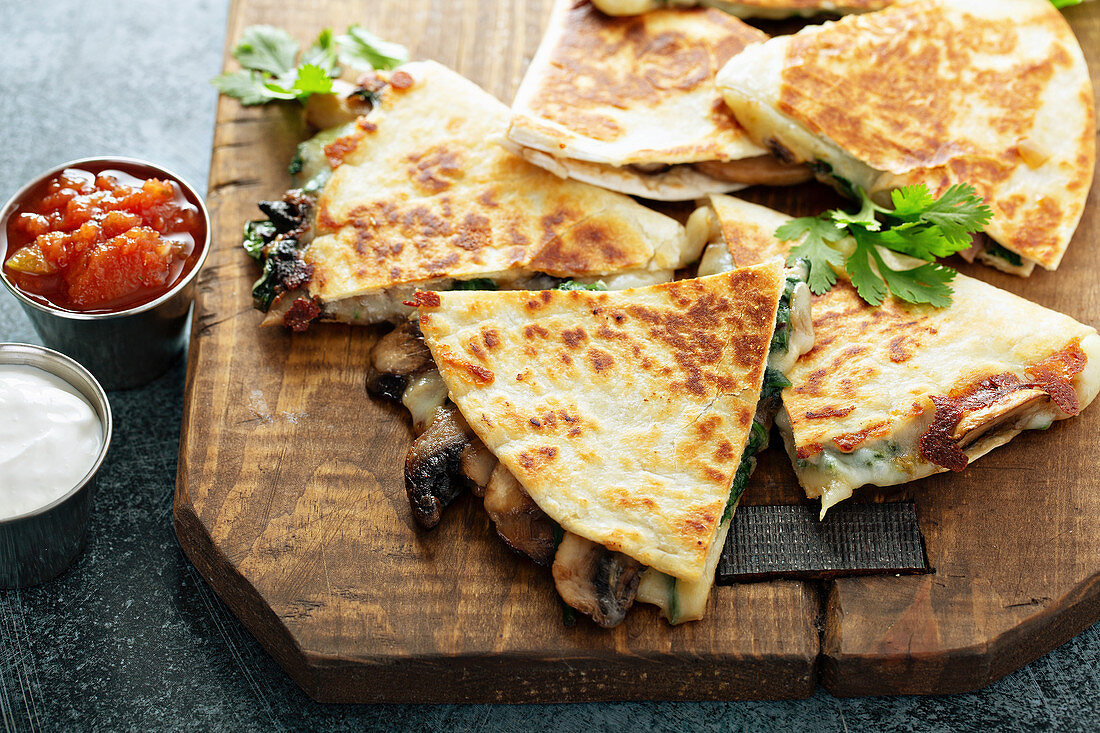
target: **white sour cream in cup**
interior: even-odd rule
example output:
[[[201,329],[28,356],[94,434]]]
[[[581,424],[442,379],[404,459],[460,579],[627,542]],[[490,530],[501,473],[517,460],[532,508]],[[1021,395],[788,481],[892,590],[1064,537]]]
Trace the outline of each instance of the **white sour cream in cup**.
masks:
[[[76,389],[59,377],[39,368],[25,365],[3,364],[0,368],[0,521],[22,515],[45,506],[65,495],[81,481],[95,464],[103,442],[103,427],[94,409]]]

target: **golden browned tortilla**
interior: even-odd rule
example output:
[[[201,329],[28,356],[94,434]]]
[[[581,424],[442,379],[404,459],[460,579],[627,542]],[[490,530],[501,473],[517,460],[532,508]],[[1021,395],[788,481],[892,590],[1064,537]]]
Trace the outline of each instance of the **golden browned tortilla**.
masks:
[[[815,345],[785,373],[792,385],[783,392],[783,409],[777,419],[798,476],[809,497],[822,497],[822,511],[851,495],[862,484],[894,485],[946,470],[958,470],[1027,429],[1039,429],[1076,414],[1091,402],[1100,388],[1100,338],[1094,328],[972,278],[956,275],[952,305],[945,308],[909,304],[888,296],[880,308],[866,304],[840,272],[841,279],[829,292],[811,299]],[[774,211],[730,197],[715,197],[716,207],[735,265],[742,266],[783,253],[791,244],[768,235],[786,218]]]
[[[477,436],[514,475],[541,509],[567,530],[680,579],[700,579],[724,511],[755,412],[784,280],[778,261],[715,276],[620,291],[459,292],[417,293],[421,329],[453,401]]]
[[[809,176],[803,168],[784,166],[750,140],[724,104],[713,80],[719,69],[747,46],[767,40],[766,34],[722,12],[711,9],[664,9],[629,18],[610,17],[586,2],[556,0],[547,31],[515,98],[508,138],[515,149],[531,161],[559,174],[635,195],[662,200],[690,200],[710,192],[735,190],[754,183],[790,183]]]
[[[497,142],[508,124],[508,108],[467,79],[432,61],[411,63],[390,74],[378,105],[324,149],[334,170],[320,194],[303,260],[313,268],[308,294],[321,302],[329,319],[367,323],[393,316],[415,288],[447,288],[453,281],[491,277],[502,287],[538,272],[563,277],[593,277],[630,271],[664,280],[691,257],[684,228],[677,221],[642,206],[626,196],[557,177],[505,150]]]
[[[821,175],[861,186],[879,199],[898,187],[924,183],[937,194],[954,184],[971,183],[994,210],[987,234],[1028,263],[1056,269],[1080,220],[1093,177],[1096,130],[1092,87],[1082,51],[1064,17],[1047,0],[900,0],[883,11],[844,18],[749,48],[719,74],[718,83],[734,113],[756,141],[793,161],[819,162]]]

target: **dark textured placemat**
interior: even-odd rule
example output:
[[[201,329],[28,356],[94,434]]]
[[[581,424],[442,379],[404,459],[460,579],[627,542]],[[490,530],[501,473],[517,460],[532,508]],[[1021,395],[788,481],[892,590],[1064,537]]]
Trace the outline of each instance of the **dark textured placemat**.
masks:
[[[909,574],[930,572],[913,501],[865,504],[847,504],[832,508],[823,520],[818,521],[816,508],[807,505],[751,506],[739,507],[735,513],[717,570],[717,582],[721,584],[778,577],[817,579],[873,574]]]

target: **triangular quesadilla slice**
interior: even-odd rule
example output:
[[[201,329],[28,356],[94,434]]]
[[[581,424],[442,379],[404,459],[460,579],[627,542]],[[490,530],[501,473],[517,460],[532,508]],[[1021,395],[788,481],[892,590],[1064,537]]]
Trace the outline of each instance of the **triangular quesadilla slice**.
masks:
[[[509,108],[468,80],[433,61],[423,61],[371,77],[372,84],[359,90],[376,100],[367,114],[300,147],[303,174],[310,182],[281,201],[264,204],[272,220],[250,224],[253,250],[265,261],[265,273],[256,289],[277,316],[295,326],[308,317],[356,323],[398,320],[412,311],[402,303],[417,289],[445,289],[453,287],[553,287],[545,278],[597,278],[614,274],[635,285],[669,280],[674,270],[695,258],[703,242],[690,243],[681,223],[638,204],[627,196],[575,181],[560,179],[498,145],[508,124]]]
[[[1083,52],[1064,18],[1048,0],[900,0],[882,11],[847,17],[747,48],[718,74],[718,84],[736,117],[756,142],[785,160],[812,164],[819,176],[849,194],[855,185],[887,204],[890,190],[924,183],[937,197],[954,184],[972,184],[994,212],[985,231],[997,244],[979,255],[983,261],[1015,274],[1028,274],[1034,263],[1051,270],[1057,268],[1080,220],[1093,177],[1096,132],[1093,93]]]
[[[1100,389],[1100,338],[1094,328],[960,273],[953,279],[953,303],[945,308],[908,304],[889,297],[878,308],[860,298],[841,271],[835,287],[811,299],[815,346],[785,374],[792,385],[782,391],[783,408],[776,418],[798,477],[808,496],[822,499],[822,514],[864,484],[891,486],[948,470],[958,470],[1027,429],[1044,429],[1085,409]],[[772,233],[789,218],[771,210],[730,197],[711,198],[729,247],[729,261],[710,251],[704,255],[705,273],[783,255],[793,243],[777,241]],[[912,267],[915,261],[900,260],[895,265]]]
[[[556,0],[548,29],[516,95],[508,138],[511,147],[532,162],[560,175],[625,193],[660,200],[691,200],[707,193],[737,190],[753,184],[779,185],[800,182],[811,176],[808,167],[785,165],[750,140],[724,104],[713,80],[718,70],[745,47],[767,40],[766,34],[714,9],[662,9],[634,18],[616,18],[603,14],[587,2]]]
[[[418,293],[420,328],[452,398],[471,429],[544,512],[568,532],[688,582],[700,579],[730,498],[730,490],[748,439],[764,375],[783,280],[779,261],[712,277],[622,291],[460,292]]]
[[[736,2],[728,0],[593,0],[593,4],[607,14],[619,16],[635,15],[665,7],[709,6],[742,18],[754,18],[777,19],[795,16],[807,17],[824,13],[833,14],[857,13],[880,9],[889,5],[892,0],[741,0]]]

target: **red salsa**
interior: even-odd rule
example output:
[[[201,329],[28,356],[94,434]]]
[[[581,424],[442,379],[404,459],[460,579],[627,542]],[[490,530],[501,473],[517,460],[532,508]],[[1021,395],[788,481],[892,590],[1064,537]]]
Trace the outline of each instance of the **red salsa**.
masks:
[[[188,275],[199,258],[206,234],[201,212],[175,180],[140,177],[141,170],[126,172],[118,162],[84,168],[68,168],[30,193],[12,213],[7,222],[8,245],[3,267],[6,277],[29,297],[64,310],[84,312],[109,312],[125,310],[155,300]]]

